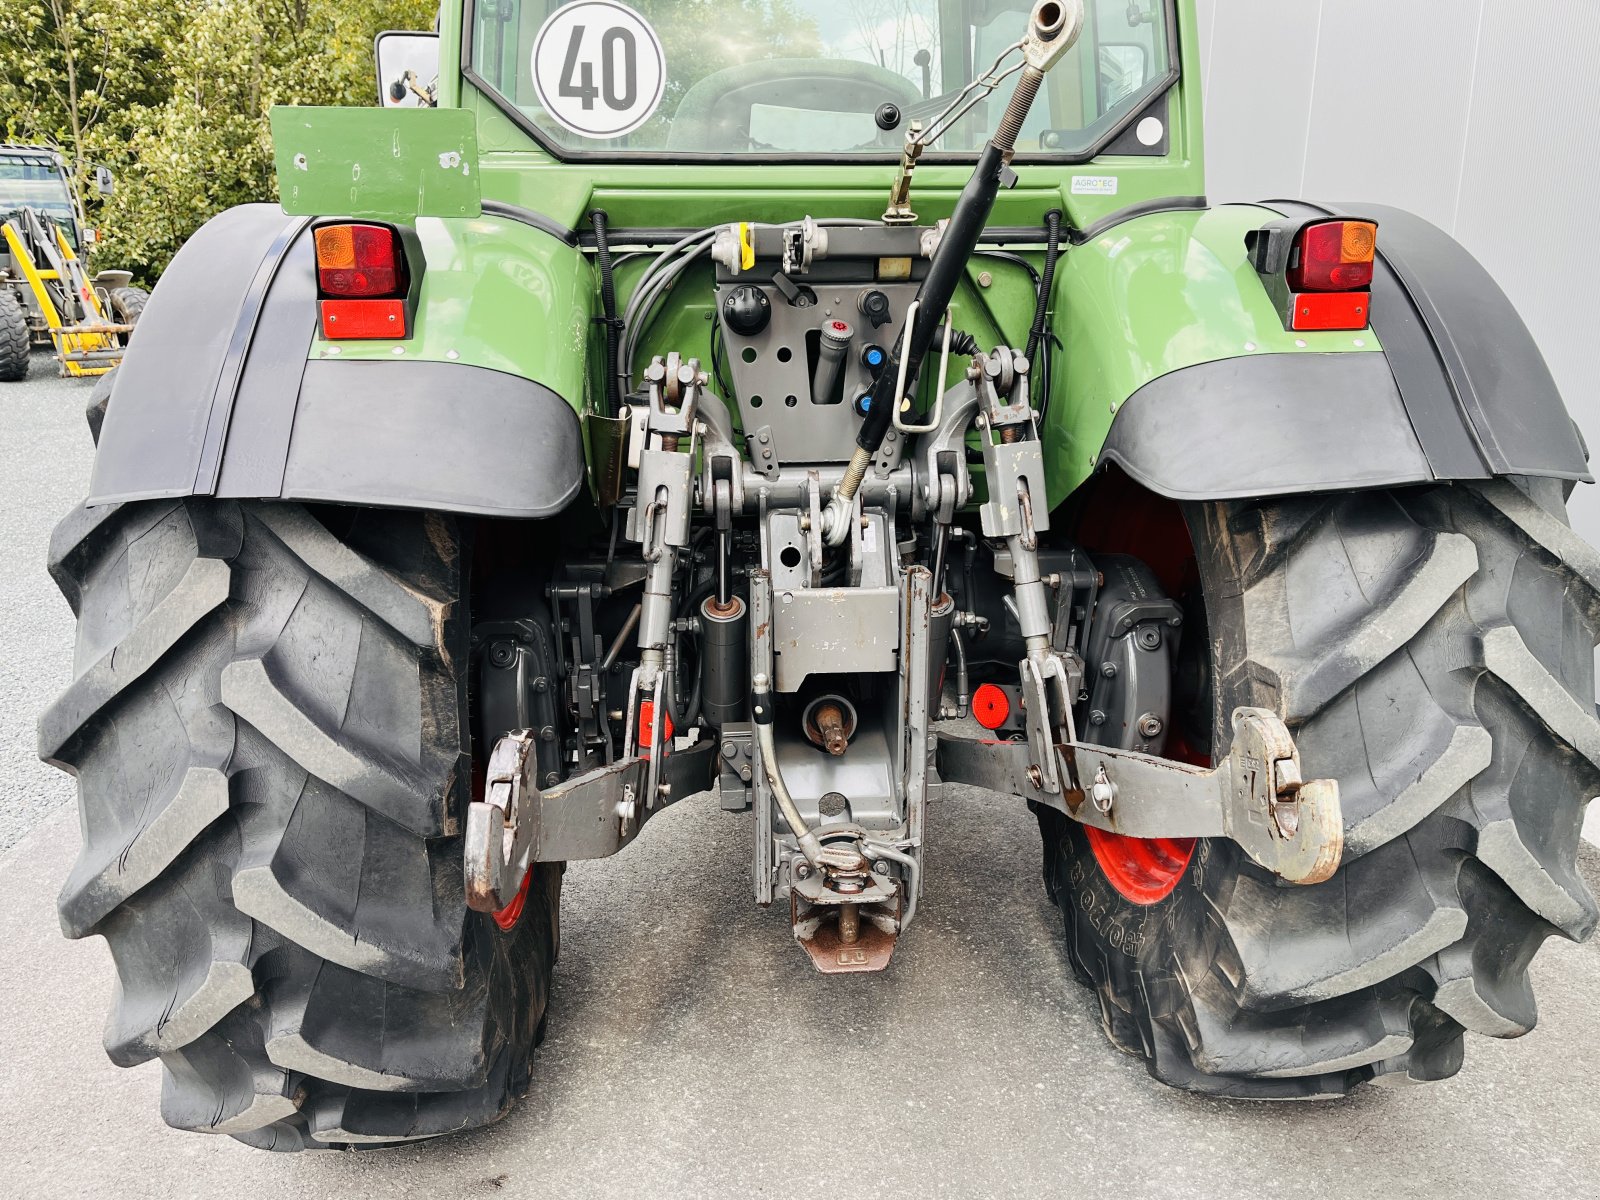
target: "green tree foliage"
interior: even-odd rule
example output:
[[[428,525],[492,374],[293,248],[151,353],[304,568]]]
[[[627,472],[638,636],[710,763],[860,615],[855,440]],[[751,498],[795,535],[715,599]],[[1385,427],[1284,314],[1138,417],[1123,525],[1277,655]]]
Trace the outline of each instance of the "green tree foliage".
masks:
[[[62,151],[82,181],[100,154],[126,144],[150,109],[163,103],[170,91],[168,64],[189,11],[185,7],[152,5],[142,0],[32,0],[0,7],[0,114],[5,114],[3,132],[7,140],[52,146]]]
[[[175,5],[133,0],[15,0],[0,10],[0,107],[8,140],[56,145],[74,166],[87,201],[98,201],[87,185],[95,165],[108,165],[117,173],[117,191],[91,217],[105,239],[96,250],[96,265],[125,267],[153,279],[197,226],[232,204],[275,198],[267,114],[273,104],[371,104],[376,101],[371,39],[383,28],[430,29],[438,0],[210,0]]]

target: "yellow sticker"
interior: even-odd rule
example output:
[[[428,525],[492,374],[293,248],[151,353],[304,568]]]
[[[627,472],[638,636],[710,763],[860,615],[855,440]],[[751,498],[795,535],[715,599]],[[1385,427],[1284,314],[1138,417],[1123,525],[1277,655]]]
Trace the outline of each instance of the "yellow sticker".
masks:
[[[741,257],[741,270],[749,270],[754,267],[756,258],[750,223],[739,223],[739,234]]]

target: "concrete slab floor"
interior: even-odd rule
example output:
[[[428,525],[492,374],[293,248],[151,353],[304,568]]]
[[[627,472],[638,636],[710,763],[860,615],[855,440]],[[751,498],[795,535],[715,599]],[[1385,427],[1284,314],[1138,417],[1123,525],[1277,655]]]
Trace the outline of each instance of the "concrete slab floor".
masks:
[[[102,941],[68,943],[57,934],[52,900],[76,850],[76,822],[65,812],[51,817],[0,861],[0,1126],[7,1130],[0,1175],[9,1196],[212,1197],[608,1196],[1011,1195],[1426,1197],[1550,1197],[1600,1195],[1600,1123],[1596,1116],[1600,1046],[1590,1026],[1600,982],[1600,946],[1549,941],[1533,967],[1542,1025],[1518,1043],[1469,1037],[1465,1071],[1441,1085],[1367,1090],[1340,1102],[1293,1105],[1234,1104],[1168,1091],[1103,1039],[1089,994],[1068,977],[1057,918],[1037,882],[1037,835],[1027,811],[962,792],[931,814],[928,895],[890,970],[879,976],[822,978],[790,941],[783,915],[754,908],[747,887],[749,816],[722,814],[703,796],[666,811],[624,855],[569,870],[561,958],[533,1094],[492,1130],[384,1152],[268,1155],[225,1139],[168,1131],[158,1117],[159,1068],[114,1069],[98,1046],[113,979]]]

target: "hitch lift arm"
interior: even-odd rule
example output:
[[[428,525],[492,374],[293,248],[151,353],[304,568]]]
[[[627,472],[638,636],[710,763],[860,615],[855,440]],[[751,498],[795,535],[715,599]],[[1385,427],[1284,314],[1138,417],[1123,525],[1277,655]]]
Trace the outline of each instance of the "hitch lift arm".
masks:
[[[1298,751],[1283,721],[1267,709],[1241,708],[1233,713],[1233,742],[1226,759],[1213,769],[1080,742],[1058,743],[1054,749],[1063,789],[1057,794],[1045,789],[1043,774],[1028,742],[992,742],[939,734],[938,764],[942,778],[1043,803],[1086,825],[1135,838],[1229,837],[1253,860],[1292,884],[1314,884],[1330,878],[1340,865],[1343,848],[1343,822],[1336,780],[1302,780]]]

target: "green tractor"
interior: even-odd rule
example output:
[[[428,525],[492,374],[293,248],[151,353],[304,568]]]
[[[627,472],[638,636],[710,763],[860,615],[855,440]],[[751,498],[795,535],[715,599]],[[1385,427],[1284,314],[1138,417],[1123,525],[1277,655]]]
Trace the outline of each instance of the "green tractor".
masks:
[[[1597,910],[1575,867],[1583,805],[1600,787],[1593,653],[1600,621],[1600,556],[1571,533],[1563,504],[1588,457],[1537,348],[1496,284],[1454,241],[1418,218],[1383,207],[1296,201],[1210,207],[1204,195],[1195,12],[1191,0],[938,0],[872,5],[471,0],[444,8],[438,34],[383,37],[379,81],[395,106],[274,113],[281,204],[237,207],[201,228],[165,273],[105,401],[89,500],[56,530],[50,568],[79,618],[75,681],[40,721],[41,756],[78,777],[84,843],[59,900],[66,935],[106,937],[120,978],[105,1044],[117,1064],[163,1061],[165,1120],[277,1150],[418,1140],[496,1121],[533,1083],[556,959],[563,864],[618,853],[668,804],[717,805],[751,830],[751,890],[822,973],[890,971],[899,940],[919,938],[932,802],[963,785],[1033,810],[1073,972],[1097,997],[1106,1035],[1171,1086],[1229,1098],[1299,1099],[1455,1074],[1467,1032],[1513,1038],[1536,1022],[1527,966],[1546,937],[1586,938]],[[1030,887],[1035,863],[982,860],[993,888]]]

